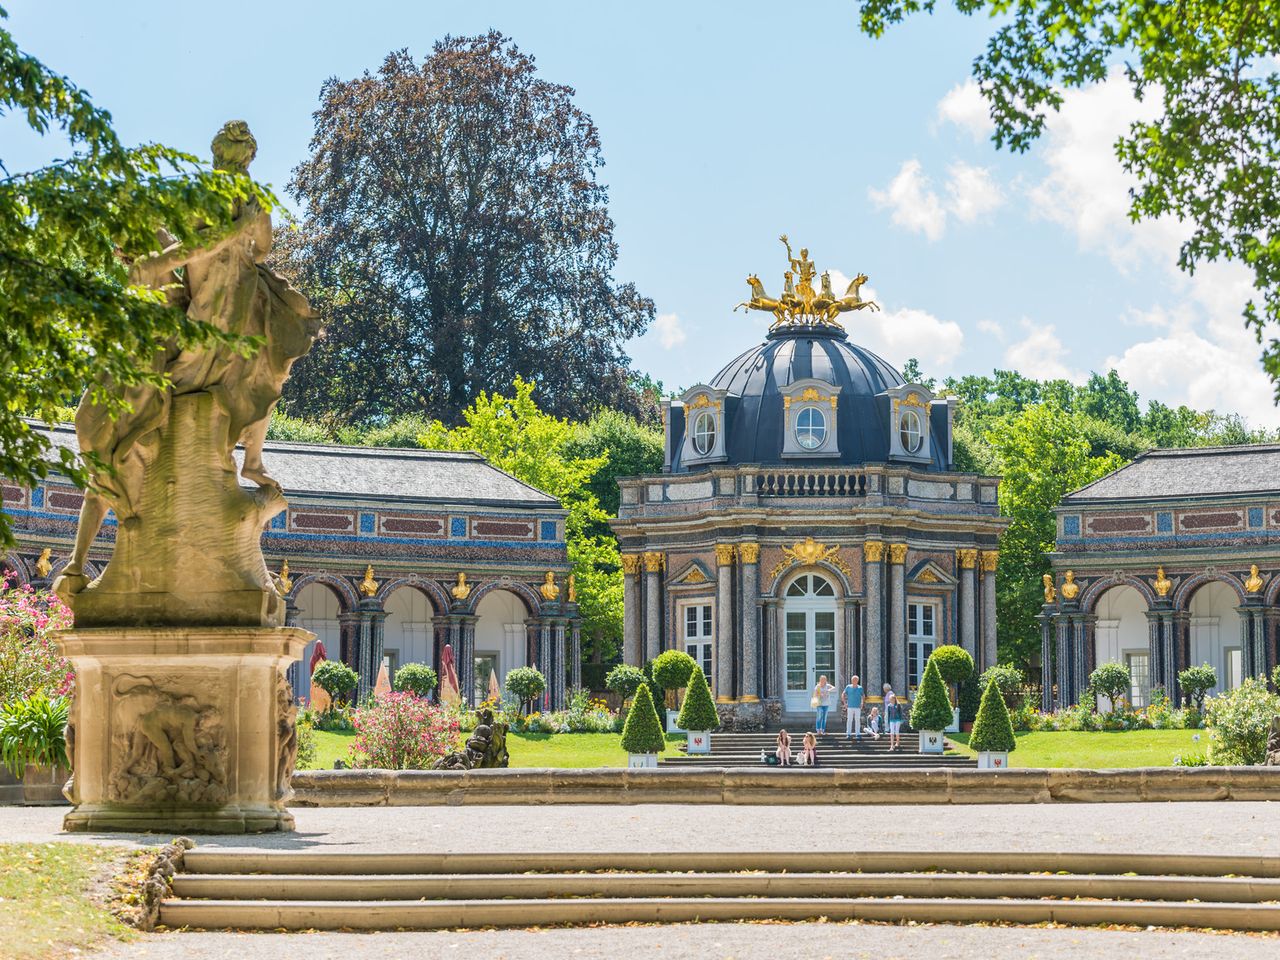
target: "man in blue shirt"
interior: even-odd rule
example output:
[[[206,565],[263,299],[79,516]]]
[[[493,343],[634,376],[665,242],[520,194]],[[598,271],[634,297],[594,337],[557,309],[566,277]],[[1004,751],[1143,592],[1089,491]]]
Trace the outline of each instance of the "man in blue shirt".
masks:
[[[846,710],[846,739],[851,739],[855,736],[859,741],[861,737],[861,712],[864,696],[864,690],[861,686],[857,675],[853,675],[842,693],[841,700]]]

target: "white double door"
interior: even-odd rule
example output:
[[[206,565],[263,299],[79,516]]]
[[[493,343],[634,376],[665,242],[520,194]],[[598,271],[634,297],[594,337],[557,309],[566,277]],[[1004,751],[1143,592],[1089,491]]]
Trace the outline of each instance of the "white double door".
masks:
[[[839,675],[836,605],[831,583],[818,575],[807,575],[799,578],[787,591],[783,611],[783,634],[785,679],[784,710],[789,713],[800,713],[812,710],[810,703],[813,690],[821,676],[826,676],[829,683],[840,688]],[[837,701],[833,694],[832,705]]]

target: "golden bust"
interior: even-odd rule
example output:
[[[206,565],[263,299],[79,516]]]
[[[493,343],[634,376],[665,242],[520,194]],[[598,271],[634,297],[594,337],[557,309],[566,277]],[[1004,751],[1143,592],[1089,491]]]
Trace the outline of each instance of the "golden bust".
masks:
[[[1153,587],[1158,597],[1163,598],[1167,597],[1173,585],[1171,580],[1166,577],[1164,569],[1161,566],[1157,568],[1155,581],[1153,583]]]
[[[543,598],[548,601],[554,601],[559,597],[560,589],[556,582],[555,572],[547,571],[545,575],[543,584],[540,587],[540,592]]]
[[[577,603],[576,584],[575,575],[571,573],[566,580],[566,601],[572,603]]]
[[[378,583],[374,578],[374,573],[372,565],[368,565],[365,572],[363,580],[358,583],[358,588],[361,594],[366,597],[371,598],[377,593]]]
[[[293,582],[289,575],[289,565],[287,559],[282,562],[281,569],[277,579],[280,590],[282,594],[287,594],[293,589]]]
[[[43,548],[35,564],[35,569],[38,576],[42,578],[47,578],[52,570],[51,555],[51,548],[47,547]]]
[[[465,573],[460,571],[457,575],[457,580],[455,585],[450,590],[451,594],[455,600],[462,601],[467,599],[471,591],[471,587],[467,582]]]
[[[1053,576],[1047,573],[1043,575],[1044,603],[1052,603],[1056,602],[1057,596],[1057,592],[1055,588]]]
[[[1260,575],[1258,566],[1252,563],[1249,577],[1245,580],[1244,585],[1246,592],[1251,594],[1255,594],[1259,592],[1264,584],[1264,580]]]
[[[1074,600],[1077,596],[1080,589],[1079,585],[1075,583],[1075,575],[1073,571],[1069,570],[1064,574],[1064,582],[1061,587],[1061,594],[1064,600]]]

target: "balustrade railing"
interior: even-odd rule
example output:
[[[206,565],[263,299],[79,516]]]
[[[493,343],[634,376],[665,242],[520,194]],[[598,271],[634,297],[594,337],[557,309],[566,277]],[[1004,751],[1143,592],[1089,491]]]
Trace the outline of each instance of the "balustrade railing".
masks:
[[[762,496],[830,497],[860,497],[866,495],[867,481],[866,474],[857,470],[819,469],[782,469],[762,470],[756,474],[756,492]]]

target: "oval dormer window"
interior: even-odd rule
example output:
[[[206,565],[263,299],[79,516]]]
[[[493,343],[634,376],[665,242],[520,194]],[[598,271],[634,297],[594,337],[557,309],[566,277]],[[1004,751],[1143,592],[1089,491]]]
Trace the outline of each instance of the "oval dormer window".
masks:
[[[919,414],[912,410],[906,410],[901,413],[899,422],[900,438],[903,449],[909,454],[915,454],[919,452],[923,444],[923,435],[921,421]]]
[[[704,411],[695,418],[692,440],[695,452],[700,456],[706,456],[710,454],[716,445],[716,422],[714,414],[708,411]]]
[[[826,427],[825,416],[820,408],[813,407],[805,407],[799,411],[796,421],[796,441],[803,448],[807,450],[814,450],[822,446],[826,438]]]

